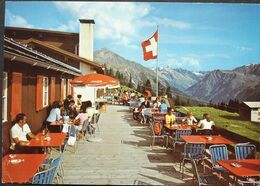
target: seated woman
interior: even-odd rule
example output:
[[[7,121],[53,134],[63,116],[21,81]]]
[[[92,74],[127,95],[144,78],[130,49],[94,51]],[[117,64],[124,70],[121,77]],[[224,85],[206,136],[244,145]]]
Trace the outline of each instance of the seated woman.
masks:
[[[162,100],[160,105],[159,108],[160,113],[161,112],[166,112],[164,113],[168,112],[168,108],[166,103],[165,100]]]
[[[68,95],[64,101],[63,104],[64,109],[67,111],[68,111],[71,99],[72,101],[73,99],[72,95]]]
[[[128,92],[124,91],[121,96],[122,102],[123,100],[123,105],[128,105],[129,98],[127,93]]]
[[[85,105],[86,107],[86,111],[88,114],[89,120],[89,122],[90,124],[93,119],[93,115],[98,112],[93,106],[92,108],[92,102],[89,100],[83,103],[87,105]]]
[[[80,109],[81,111],[82,112],[78,114],[75,118],[73,122],[75,125],[77,130],[80,131],[81,131],[84,121],[88,119],[89,115],[88,116],[86,104],[85,104],[83,105],[82,105]],[[79,136],[80,140],[82,138],[82,134],[80,132]]]
[[[195,117],[193,116],[191,111],[189,111],[188,113],[187,111],[187,116],[185,117],[183,121],[189,125],[194,125],[192,124],[197,123],[197,121]]]
[[[210,117],[208,113],[204,113],[206,114],[203,114],[203,119],[199,121],[198,126],[202,131],[202,134],[204,134],[208,135],[213,133],[212,130],[215,124],[214,121],[210,120]]]
[[[77,110],[76,105],[74,100],[70,100],[68,109],[67,110],[67,115],[68,113],[69,117],[74,118],[76,117],[78,113],[77,114]]]
[[[79,112],[82,105],[82,99],[81,101],[82,95],[78,94],[77,96],[76,103],[76,108],[77,112]]]
[[[61,119],[61,112],[60,108],[61,106],[59,101],[54,101],[52,105],[52,108],[49,115],[46,120],[46,126],[45,126],[47,129],[51,131],[51,130],[54,131],[59,132],[61,131],[57,131],[57,127],[55,131],[55,128],[51,128],[50,125],[53,122],[62,120]]]
[[[145,115],[145,111],[146,112],[149,107],[150,109],[150,101],[149,101],[147,96],[145,96],[145,101],[141,103],[141,104],[139,109],[141,110],[142,119],[141,117],[141,124],[142,124],[146,123],[147,119]]]
[[[133,118],[134,120],[138,120],[141,118],[139,118],[141,110],[138,105],[139,105],[139,99],[137,95],[135,95],[132,101],[135,105],[132,106],[130,105],[132,108],[133,114]]]
[[[25,114],[24,113],[20,113],[16,115],[15,123],[16,122],[12,128],[11,129],[11,145],[10,149],[14,150],[15,153],[32,153],[32,148],[28,148],[27,146],[29,143],[28,138],[27,140],[27,135],[31,138],[35,138],[35,136],[31,131],[29,126],[27,123],[27,118]]]
[[[159,97],[157,97],[153,104],[153,108],[159,108],[161,104],[161,98]]]

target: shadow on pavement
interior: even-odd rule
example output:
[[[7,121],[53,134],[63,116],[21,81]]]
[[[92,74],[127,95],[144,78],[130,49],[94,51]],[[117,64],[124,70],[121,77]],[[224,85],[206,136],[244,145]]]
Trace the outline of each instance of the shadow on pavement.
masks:
[[[184,183],[182,184],[170,181],[167,181],[163,179],[158,178],[151,176],[145,175],[140,173],[138,174],[144,177],[148,178],[164,185],[188,185]]]

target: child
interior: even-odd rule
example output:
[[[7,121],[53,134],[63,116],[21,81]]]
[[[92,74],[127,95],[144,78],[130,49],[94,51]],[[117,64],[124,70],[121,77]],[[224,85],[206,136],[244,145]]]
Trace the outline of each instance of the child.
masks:
[[[79,112],[82,105],[82,100],[81,99],[82,95],[78,94],[77,97],[76,102],[76,106],[77,112]]]

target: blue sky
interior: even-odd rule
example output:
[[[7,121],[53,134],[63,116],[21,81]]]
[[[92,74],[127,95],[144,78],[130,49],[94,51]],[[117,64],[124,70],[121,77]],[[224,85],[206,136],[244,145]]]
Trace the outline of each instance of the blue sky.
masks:
[[[5,21],[6,26],[26,27],[40,29],[47,29],[59,31],[74,32],[79,32],[79,23],[78,19],[82,18],[89,19],[95,19],[94,34],[94,49],[107,48],[127,59],[140,63],[147,67],[156,67],[156,60],[143,61],[141,42],[151,37],[156,30],[156,25],[159,26],[159,67],[170,66],[174,68],[181,68],[194,71],[204,71],[218,69],[229,70],[244,65],[252,63],[260,63],[260,4],[219,4],[209,3],[205,4],[201,3],[160,3],[152,2],[148,3],[130,2],[117,3],[113,2],[25,2],[18,1],[14,2],[6,2]]]

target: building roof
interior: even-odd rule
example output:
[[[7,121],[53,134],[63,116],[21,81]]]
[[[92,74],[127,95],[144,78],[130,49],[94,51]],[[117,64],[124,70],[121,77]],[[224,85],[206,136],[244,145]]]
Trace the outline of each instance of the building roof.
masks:
[[[72,59],[77,60],[80,62],[87,64],[91,66],[97,67],[98,68],[102,68],[102,65],[98,64],[94,62],[81,57],[79,57],[79,56],[67,51],[61,49],[52,45],[50,45],[44,42],[34,39],[33,40],[32,38],[28,40],[28,44],[36,44],[36,45],[44,47],[62,54]]]
[[[34,66],[46,67],[47,69],[51,69],[64,72],[70,74],[74,75],[79,76],[81,75],[81,71],[78,69],[53,58],[31,48],[25,44],[22,44],[17,42],[11,38],[4,37],[4,55],[9,57],[13,56],[14,57],[10,60],[13,61],[16,57],[22,59],[28,63],[32,63],[33,67]]]
[[[24,31],[29,32],[27,31],[36,32],[49,33],[54,34],[63,35],[75,37],[79,37],[79,33],[68,32],[56,31],[51,30],[39,29],[26,28],[18,27],[10,27],[6,26],[5,29],[9,30],[20,31]]]
[[[260,102],[244,102],[245,104],[251,108],[260,108]]]

